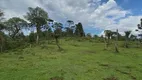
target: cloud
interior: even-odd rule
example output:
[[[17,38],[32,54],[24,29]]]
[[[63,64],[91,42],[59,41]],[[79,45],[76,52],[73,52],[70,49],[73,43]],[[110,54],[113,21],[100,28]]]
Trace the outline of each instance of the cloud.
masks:
[[[115,30],[117,27],[121,33],[122,32],[126,30],[132,30],[136,28],[136,26],[139,22],[139,20],[142,16],[131,16],[132,14],[133,13],[128,10],[124,10],[119,6],[117,4],[115,0],[108,0],[108,2],[101,2],[101,0],[0,0],[0,8],[4,10],[6,19],[7,18],[10,18],[15,16],[22,17],[23,19],[23,15],[25,15],[28,10],[28,7],[34,7],[38,6],[41,7],[47,11],[49,15],[49,17],[57,21],[65,23],[68,19],[72,20],[76,23],[78,22],[82,22],[84,26],[84,27],[88,28],[92,27],[102,29],[106,29]]]
[[[40,6],[40,5],[37,1],[39,0],[0,0],[0,10],[1,8],[4,12],[5,16],[6,19],[17,16],[18,17],[22,17],[23,19],[23,15],[25,15],[28,10],[28,7],[33,7]]]

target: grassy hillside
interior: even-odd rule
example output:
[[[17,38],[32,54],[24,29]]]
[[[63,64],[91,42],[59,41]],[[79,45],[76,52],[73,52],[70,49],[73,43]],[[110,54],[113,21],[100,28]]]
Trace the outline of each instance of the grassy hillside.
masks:
[[[23,49],[14,50],[6,53],[0,54],[0,80],[141,80],[142,78],[142,52],[141,48],[130,48],[126,49],[121,47],[121,49],[119,46],[120,53],[114,53],[113,49],[113,45],[106,50],[104,50],[104,43],[101,43],[93,41],[69,40],[62,39],[60,42],[61,46],[64,50],[63,51],[59,51],[57,45],[56,47],[55,42],[48,42],[42,43],[40,46],[32,45],[31,49],[30,47]]]

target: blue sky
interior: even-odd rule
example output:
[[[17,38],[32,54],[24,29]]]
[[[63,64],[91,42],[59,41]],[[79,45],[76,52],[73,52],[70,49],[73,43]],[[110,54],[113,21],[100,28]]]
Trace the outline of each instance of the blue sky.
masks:
[[[117,4],[123,8],[123,9],[127,10],[131,10],[134,16],[135,15],[141,15],[142,13],[142,0],[118,0],[115,2],[119,3]]]
[[[142,1],[140,0],[116,0],[116,1],[118,4],[119,5],[125,9],[129,9],[134,10],[135,9],[139,10],[140,8],[140,11],[142,6],[141,5]]]
[[[142,15],[142,0],[136,0],[138,1],[134,0],[115,0],[119,7],[120,6],[123,10],[127,10],[131,11],[131,15],[136,16],[141,15]],[[85,31],[86,33],[99,34],[103,31],[105,31],[103,29],[95,28],[85,28]],[[101,4],[108,2],[108,0],[101,0]],[[126,17],[130,16],[130,15],[126,15]],[[110,17],[111,19],[111,16]],[[119,19],[118,18],[118,20],[119,20]]]
[[[28,10],[28,7],[36,7],[38,6],[42,8],[46,11],[48,12],[50,18],[56,21],[61,22],[64,24],[66,24],[67,19],[72,20],[75,22],[76,25],[79,21],[80,22],[83,24],[84,29],[86,33],[97,34],[102,35],[104,30],[110,30],[115,31],[117,28],[121,34],[124,34],[124,31],[131,30],[135,33],[134,31],[137,27],[137,23],[138,25],[140,22],[140,18],[142,18],[142,4],[141,6],[142,0],[0,0],[0,9],[2,9],[3,10],[5,14],[5,18],[8,19],[12,17],[19,17],[24,19],[23,15],[25,15]],[[28,33],[27,30],[26,33]]]
[[[142,0],[115,0],[119,7],[120,6],[122,9],[131,11],[131,15],[135,16],[142,15]],[[88,34],[90,32],[94,34],[100,34],[103,30],[104,29],[94,28],[89,28],[91,29],[86,28],[85,30]],[[101,2],[102,4],[107,2],[109,0],[101,0]],[[129,14],[128,16],[130,16]],[[111,17],[111,16],[110,15],[110,17]]]

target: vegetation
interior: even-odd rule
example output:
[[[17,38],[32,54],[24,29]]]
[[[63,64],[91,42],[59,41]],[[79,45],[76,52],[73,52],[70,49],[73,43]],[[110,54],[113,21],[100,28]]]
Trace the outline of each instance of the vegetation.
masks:
[[[55,44],[55,42],[53,39],[49,44],[46,40],[43,44],[35,46],[34,44],[30,49],[30,45],[26,48],[22,49],[18,49],[7,52],[0,55],[0,80],[12,80],[10,79],[17,80],[74,80],[114,80],[111,78],[115,78],[117,80],[141,80],[142,76],[141,77],[142,71],[141,73],[142,70],[141,65],[142,67],[141,60],[142,56],[141,52],[141,48],[136,48],[136,45],[130,45],[128,49],[127,49],[122,46],[123,42],[119,41],[118,43],[119,49],[120,50],[119,54],[115,54],[113,44],[109,46],[108,50],[103,51],[102,48],[105,45],[101,42],[99,42],[93,39],[91,43],[90,40],[82,39],[77,39],[63,38],[65,39],[60,39],[60,44],[64,50],[60,51],[58,49]]]
[[[27,12],[27,16],[26,14],[25,18],[30,21],[32,25],[29,27],[33,27],[35,25],[36,26],[37,36],[36,42],[38,43],[39,41],[39,35],[41,32],[41,27],[46,24],[47,24],[48,17],[48,13],[41,8],[39,7],[33,8],[29,7],[29,12]]]
[[[96,35],[92,36],[91,33],[85,33],[81,22],[76,23],[72,20],[66,20],[67,25],[63,26],[64,24],[51,19],[49,19],[49,15],[46,11],[39,7],[33,8],[29,7],[29,9],[26,15],[24,15],[25,20],[18,17],[14,17],[4,21],[4,12],[0,11],[0,69],[0,80],[138,80],[142,79],[142,70],[141,65],[142,67],[141,60],[142,56],[141,52],[142,44],[142,38],[138,39],[135,35],[130,35],[132,31],[125,31],[125,37],[118,32],[118,28],[116,31],[108,30],[104,30],[105,36],[100,36]],[[137,31],[142,30],[142,18],[141,23],[137,25],[138,27]],[[29,30],[30,34],[24,36],[24,30]],[[141,38],[142,34],[139,34]]]
[[[125,47],[128,48],[128,42],[129,36],[131,32],[132,31],[125,31],[125,36],[126,40]]]

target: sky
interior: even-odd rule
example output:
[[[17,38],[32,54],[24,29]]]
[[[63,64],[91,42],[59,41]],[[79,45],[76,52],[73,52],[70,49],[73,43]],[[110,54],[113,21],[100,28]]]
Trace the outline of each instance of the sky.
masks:
[[[65,24],[67,20],[72,20],[76,23],[81,22],[83,25],[85,32],[88,33],[102,35],[104,30],[110,30],[115,31],[117,28],[121,34],[124,34],[124,31],[132,30],[133,35],[134,34],[138,34],[135,31],[136,28],[137,30],[137,24],[139,24],[142,17],[142,4],[141,6],[142,0],[0,0],[0,8],[5,14],[4,18],[5,17],[7,19],[14,17],[18,17],[25,18],[22,16],[27,14],[25,13],[28,12],[28,7],[37,7],[37,6],[42,8],[46,11],[48,12],[49,18],[62,23]]]

